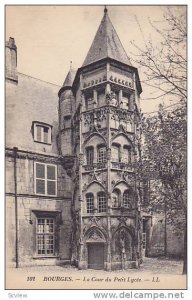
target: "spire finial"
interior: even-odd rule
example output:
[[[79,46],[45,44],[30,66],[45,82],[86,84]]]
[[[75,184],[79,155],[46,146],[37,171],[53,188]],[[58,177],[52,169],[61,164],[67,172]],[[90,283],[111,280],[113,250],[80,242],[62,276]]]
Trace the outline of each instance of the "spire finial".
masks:
[[[106,6],[105,4],[104,13],[105,14],[107,14],[108,11]]]

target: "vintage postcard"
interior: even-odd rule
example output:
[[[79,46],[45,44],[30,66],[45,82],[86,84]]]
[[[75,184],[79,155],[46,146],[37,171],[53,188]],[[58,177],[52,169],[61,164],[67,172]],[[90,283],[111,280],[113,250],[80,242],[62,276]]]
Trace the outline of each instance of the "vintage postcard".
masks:
[[[187,150],[187,132],[187,5],[142,5],[135,6],[127,5],[67,5],[5,5],[5,81],[6,143],[5,148],[6,194],[5,198],[6,216],[6,252],[5,289],[56,289],[66,290],[73,289],[160,290],[173,289],[182,290],[187,289],[187,178],[186,170]]]

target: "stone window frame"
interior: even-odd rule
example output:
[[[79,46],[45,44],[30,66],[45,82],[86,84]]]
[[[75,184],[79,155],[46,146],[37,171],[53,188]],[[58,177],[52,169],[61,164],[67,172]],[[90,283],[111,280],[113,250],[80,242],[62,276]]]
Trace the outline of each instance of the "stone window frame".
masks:
[[[101,191],[97,193],[97,205],[98,213],[106,213],[107,211],[107,198],[105,192]]]
[[[94,146],[88,146],[85,148],[86,158],[86,165],[93,165],[94,161]],[[89,154],[91,153],[92,157],[90,160]],[[89,152],[90,151],[91,149],[91,152]]]
[[[105,87],[101,87],[97,89],[96,92],[97,101],[98,107],[101,107],[106,105],[105,101],[106,99]],[[103,97],[103,103],[100,102],[102,101],[100,101]]]
[[[55,219],[51,217],[37,217],[36,220],[36,251],[37,255],[42,256],[46,255],[44,256],[54,255],[55,253]]]
[[[97,163],[103,163],[107,161],[107,149],[105,145],[104,144],[101,144],[97,145]],[[104,151],[101,149],[105,149]]]
[[[116,162],[121,162],[121,155],[122,157],[121,150],[121,145],[118,143],[113,142],[112,145],[112,152],[111,161]],[[118,149],[118,160],[116,161],[113,156],[113,149],[116,149],[114,148]]]
[[[147,236],[146,232],[142,232],[142,249],[145,250],[146,250],[147,246]]]
[[[123,145],[122,158],[123,162],[127,163],[131,163],[132,161],[132,153],[131,146],[129,145]],[[125,154],[125,150],[127,150],[127,155],[128,153],[127,157],[127,160],[125,161],[124,162]]]
[[[123,193],[123,207],[129,209],[133,208],[132,207],[132,197],[129,196],[132,195],[132,191],[130,189],[126,189]]]
[[[112,201],[113,199],[112,207],[115,208],[119,208],[121,205],[121,192],[119,188],[115,188],[112,193]]]
[[[63,125],[64,129],[70,129],[71,127],[71,115],[67,115],[63,117]]]
[[[57,165],[49,163],[44,163],[36,161],[35,163],[34,161],[34,191],[36,195],[46,196],[55,197],[57,196]],[[41,193],[37,192],[37,180],[43,180],[45,183],[45,193]],[[38,163],[40,165],[44,165],[45,169],[45,176],[43,177],[38,177],[36,176],[37,171],[37,167]],[[48,166],[54,167],[55,169],[55,179],[46,178],[48,177],[47,174]],[[55,182],[55,194],[49,194],[48,191],[48,182],[51,182]]]
[[[94,107],[94,91],[92,90],[88,90],[90,91],[86,91],[84,95],[85,99],[85,109],[88,110],[92,110]]]
[[[94,212],[94,208],[95,210],[94,205],[94,194],[92,193],[87,193],[86,196],[86,212],[90,214],[93,214]]]
[[[33,224],[33,257],[34,259],[38,259],[53,258],[58,257],[59,253],[59,226],[63,224],[61,211],[56,210],[56,211],[33,210],[31,211],[32,217],[31,224]],[[50,233],[53,237],[53,243],[54,247],[52,253],[48,253],[46,250],[45,253],[38,253],[38,240],[37,236],[38,236],[44,233],[38,233],[37,232],[37,225],[38,219],[53,219],[53,231],[51,232]],[[45,235],[49,235],[50,234],[45,232]]]
[[[129,111],[130,107],[131,94],[126,91],[122,90],[122,99],[121,97],[122,104],[122,108],[127,109],[128,109]],[[126,103],[126,108],[125,106]]]
[[[50,145],[52,144],[52,125],[42,122],[37,121],[33,121],[32,125],[33,135],[34,142]],[[40,133],[40,137],[39,135]],[[45,134],[46,133],[48,134]]]

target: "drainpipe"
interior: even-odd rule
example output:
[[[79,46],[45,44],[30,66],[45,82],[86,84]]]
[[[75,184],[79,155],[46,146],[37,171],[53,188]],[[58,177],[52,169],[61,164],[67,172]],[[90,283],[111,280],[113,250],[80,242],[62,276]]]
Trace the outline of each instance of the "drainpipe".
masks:
[[[16,147],[13,148],[14,160],[14,183],[15,201],[15,252],[16,268],[20,267],[19,266],[18,248],[18,207],[17,190],[17,154],[18,148]]]

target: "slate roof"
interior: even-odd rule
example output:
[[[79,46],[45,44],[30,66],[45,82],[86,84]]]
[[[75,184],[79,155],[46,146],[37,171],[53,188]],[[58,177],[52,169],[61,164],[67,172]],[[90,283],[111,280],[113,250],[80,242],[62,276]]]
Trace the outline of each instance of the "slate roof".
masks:
[[[72,87],[74,79],[76,74],[76,70],[71,67],[73,66],[71,66],[69,71],[67,75],[63,84],[63,87]]]
[[[107,10],[105,7],[103,18],[97,31],[91,46],[86,57],[84,62],[82,66],[86,66],[101,59],[109,57],[116,60],[126,64],[131,65],[131,62],[124,49],[113,25],[108,15]]]

